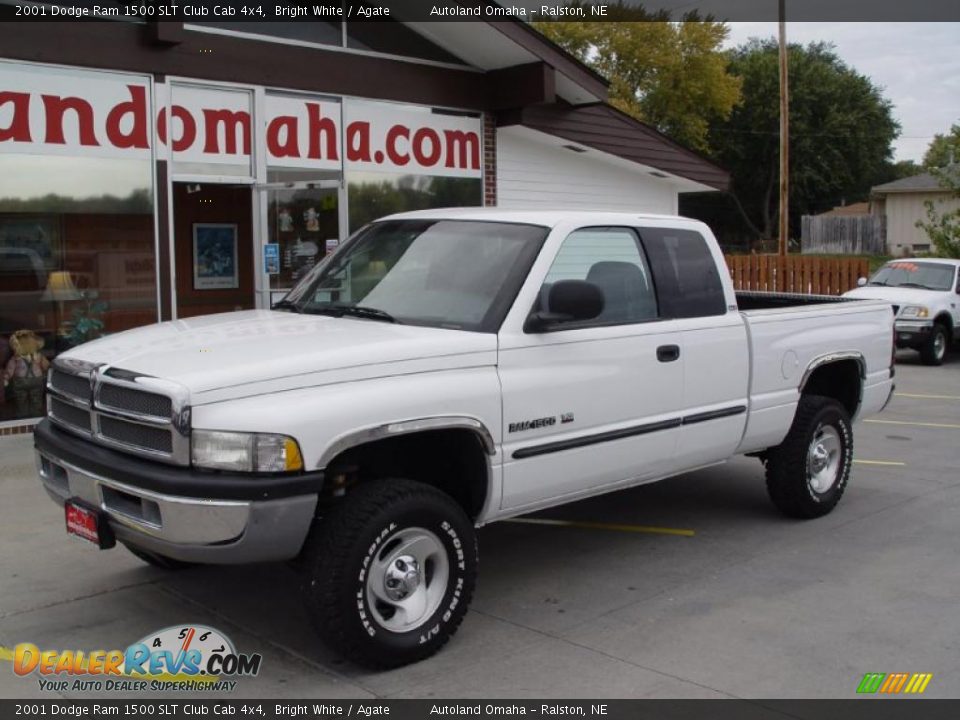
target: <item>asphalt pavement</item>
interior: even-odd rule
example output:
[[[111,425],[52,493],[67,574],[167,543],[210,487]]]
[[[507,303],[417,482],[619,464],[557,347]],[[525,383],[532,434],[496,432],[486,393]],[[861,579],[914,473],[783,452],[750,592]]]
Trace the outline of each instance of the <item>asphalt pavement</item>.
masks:
[[[261,674],[238,682],[233,698],[494,698],[849,698],[866,672],[933,673],[925,697],[960,697],[960,573],[957,568],[960,522],[960,350],[941,368],[922,367],[912,351],[898,355],[897,393],[887,411],[855,426],[855,467],[845,498],[829,517],[803,522],[781,518],[767,500],[760,461],[744,458],[666,481],[563,506],[536,515],[559,523],[504,522],[479,531],[481,562],[477,594],[460,632],[437,657],[391,672],[372,672],[343,661],[319,644],[300,605],[294,574],[285,566],[203,567],[168,573],[148,567],[121,548],[103,552],[64,534],[62,512],[46,496],[35,477],[31,435],[0,438],[0,697],[86,697],[83,692],[41,692],[36,676],[16,677],[2,651],[26,641],[45,649],[121,649],[153,631],[177,624],[202,623],[225,631],[241,651],[263,653]]]

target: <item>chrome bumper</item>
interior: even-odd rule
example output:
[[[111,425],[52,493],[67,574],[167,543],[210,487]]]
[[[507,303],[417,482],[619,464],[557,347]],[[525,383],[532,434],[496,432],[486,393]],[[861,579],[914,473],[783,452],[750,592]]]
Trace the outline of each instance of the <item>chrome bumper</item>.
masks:
[[[299,553],[310,527],[317,503],[317,494],[310,494],[262,501],[211,499],[173,496],[142,489],[84,470],[49,453],[38,450],[36,454],[37,471],[47,493],[61,505],[69,498],[78,498],[102,510],[107,516],[111,527],[120,542],[180,560],[191,562],[232,564],[289,560]]]

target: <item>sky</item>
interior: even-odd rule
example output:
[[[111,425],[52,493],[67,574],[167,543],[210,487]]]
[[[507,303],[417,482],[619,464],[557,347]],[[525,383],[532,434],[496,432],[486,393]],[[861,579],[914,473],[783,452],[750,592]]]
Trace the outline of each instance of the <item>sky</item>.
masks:
[[[894,143],[894,159],[920,161],[934,134],[948,132],[952,124],[960,122],[960,23],[897,23],[787,22],[787,41],[805,44],[815,40],[833,43],[839,56],[849,65],[872,80],[894,106],[894,116],[901,126],[901,135]],[[729,23],[731,32],[726,46],[735,46],[752,37],[775,37],[778,24],[770,22]]]

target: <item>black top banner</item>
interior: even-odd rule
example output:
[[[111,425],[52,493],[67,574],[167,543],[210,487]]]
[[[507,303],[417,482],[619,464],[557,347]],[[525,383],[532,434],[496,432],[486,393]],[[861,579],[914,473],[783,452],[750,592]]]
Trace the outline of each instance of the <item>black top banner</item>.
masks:
[[[552,2],[469,0],[235,0],[133,0],[129,3],[115,0],[69,0],[53,3],[0,0],[0,19],[21,21],[122,20],[252,23],[273,21],[294,22],[400,22],[499,21],[622,22],[711,19],[727,21],[775,21],[779,19],[779,2],[775,0],[623,0],[612,2],[597,0],[560,0]],[[838,22],[960,22],[960,1],[951,0],[785,0],[785,19],[789,22],[833,21]]]

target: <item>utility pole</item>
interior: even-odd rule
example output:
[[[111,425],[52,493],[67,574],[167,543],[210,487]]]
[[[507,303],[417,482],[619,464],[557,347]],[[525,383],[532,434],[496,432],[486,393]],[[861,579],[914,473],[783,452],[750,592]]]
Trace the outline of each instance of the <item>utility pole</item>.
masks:
[[[779,65],[780,113],[780,146],[779,155],[780,159],[779,226],[779,254],[783,256],[787,255],[789,227],[789,101],[788,78],[788,62],[786,36],[785,7],[785,0],[779,0]]]

